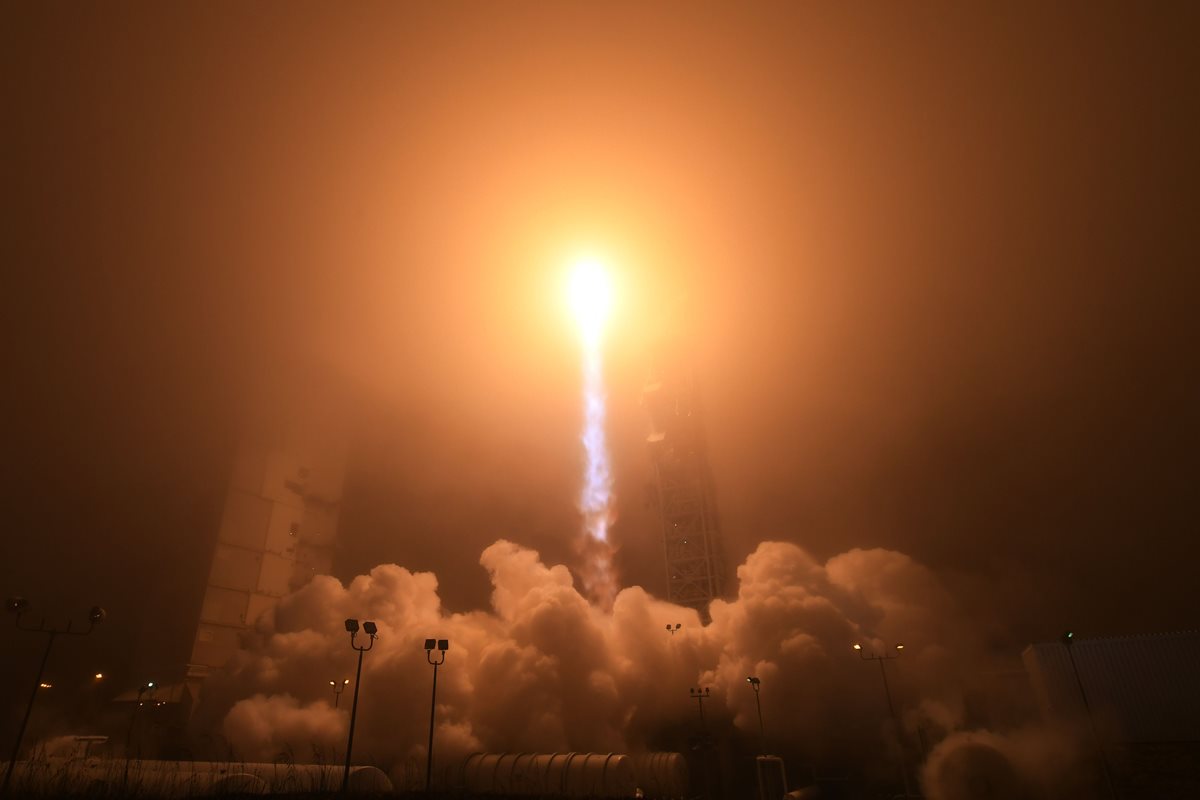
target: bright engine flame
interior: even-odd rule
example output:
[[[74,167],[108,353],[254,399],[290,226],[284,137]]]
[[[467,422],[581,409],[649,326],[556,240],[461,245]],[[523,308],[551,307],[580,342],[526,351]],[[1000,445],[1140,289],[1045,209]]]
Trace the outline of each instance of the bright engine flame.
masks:
[[[605,605],[611,604],[616,586],[611,571],[612,552],[608,540],[608,528],[613,516],[612,478],[605,429],[606,413],[601,350],[601,335],[611,309],[612,291],[608,276],[600,262],[590,258],[578,261],[574,266],[569,285],[569,300],[582,334],[583,345],[584,423],[581,437],[585,453],[585,468],[580,503],[586,537],[583,550],[588,560],[583,579],[592,598]]]
[[[583,258],[576,262],[572,271],[568,288],[570,304],[586,343],[594,343],[598,342],[610,312],[612,303],[612,286],[602,264],[593,258]]]

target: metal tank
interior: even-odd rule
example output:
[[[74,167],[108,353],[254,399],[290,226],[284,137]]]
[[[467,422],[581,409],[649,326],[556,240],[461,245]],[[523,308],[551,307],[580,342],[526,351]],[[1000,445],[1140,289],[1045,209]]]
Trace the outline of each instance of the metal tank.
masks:
[[[51,759],[17,762],[14,774],[14,789],[24,794],[57,796],[61,794],[119,792],[171,798],[185,798],[233,792],[239,794],[302,793],[338,790],[342,784],[343,766],[278,763],[201,762],[101,759]],[[348,792],[376,794],[394,790],[391,782],[381,770],[368,766],[352,767],[347,788]]]
[[[575,797],[602,797],[619,798],[634,797],[637,787],[629,756],[620,754],[570,753],[539,754],[521,753],[476,754],[466,757],[458,779],[459,787],[471,793],[517,795],[555,795]]]
[[[630,763],[633,771],[636,787],[642,791],[644,797],[650,800],[681,800],[687,797],[689,778],[689,772],[686,760],[682,754],[674,752],[649,752],[630,756]]]

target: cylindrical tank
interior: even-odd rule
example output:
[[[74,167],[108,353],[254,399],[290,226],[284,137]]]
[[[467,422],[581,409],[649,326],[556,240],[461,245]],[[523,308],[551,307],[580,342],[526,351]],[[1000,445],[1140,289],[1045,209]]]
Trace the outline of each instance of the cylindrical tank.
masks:
[[[608,797],[617,798],[634,796],[636,787],[628,756],[617,754],[591,754],[571,753],[537,754],[505,753],[501,754],[475,754],[466,758],[461,769],[460,787],[472,793],[519,795],[555,795],[579,797]]]
[[[641,790],[645,798],[652,800],[680,800],[687,797],[689,772],[687,762],[682,754],[673,752],[649,752],[630,756],[630,762],[636,787]]]
[[[122,792],[171,798],[183,798],[225,793],[304,793],[339,790],[342,784],[343,766],[278,763],[199,762],[101,759],[91,758],[66,760],[52,759],[17,763],[13,779],[15,787],[28,794],[79,793],[91,787],[105,787]],[[347,789],[351,793],[379,793],[394,791],[391,782],[380,769],[369,766],[352,767]]]

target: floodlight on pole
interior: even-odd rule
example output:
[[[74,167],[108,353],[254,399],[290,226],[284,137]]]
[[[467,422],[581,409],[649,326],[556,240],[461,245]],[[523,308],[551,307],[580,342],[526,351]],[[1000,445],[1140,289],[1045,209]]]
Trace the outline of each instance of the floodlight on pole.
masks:
[[[339,706],[340,694],[343,692],[350,681],[348,678],[340,682],[330,679],[329,684],[333,689],[335,697],[335,708]]]
[[[689,688],[689,695],[697,701],[698,705],[699,716],[702,728],[705,727],[705,719],[703,711],[703,701],[711,696],[710,689],[706,687],[705,689],[695,688]]]
[[[436,705],[436,696],[438,667],[445,662],[449,641],[445,639],[426,638],[424,645],[428,663],[433,666],[433,676],[431,706],[427,754],[426,792],[431,791],[432,761]],[[432,654],[436,646],[439,656],[436,661]]]
[[[759,678],[755,676],[747,676],[746,681],[754,691],[758,718],[760,725],[760,746],[763,756],[767,754],[765,733],[760,696],[761,682]]]
[[[345,629],[350,635],[350,643],[352,648],[358,652],[358,656],[355,683],[355,689],[353,695],[347,747],[342,786],[342,791],[345,792],[348,786],[352,755],[352,750],[361,677],[363,655],[372,648],[377,636],[377,628],[374,622],[367,621],[363,623],[362,629],[370,637],[367,646],[356,645],[356,638],[360,627],[358,619],[345,619]]]
[[[103,621],[106,615],[104,609],[98,606],[92,606],[88,616],[88,627],[84,630],[73,630],[73,622],[69,619],[64,628],[46,625],[44,616],[36,627],[22,624],[22,617],[29,608],[29,603],[24,597],[13,596],[6,599],[5,605],[8,612],[15,614],[15,625],[20,630],[35,633],[43,633],[47,635],[47,642],[43,655],[18,732],[0,790],[0,795],[7,794],[8,789],[26,729],[39,691],[52,686],[44,680],[45,668],[54,643],[57,636],[85,636],[91,633],[97,624]]]
[[[889,712],[894,726],[895,733],[900,750],[900,770],[906,798],[912,796],[912,792],[907,765],[907,760],[904,754],[904,741],[900,724],[892,699],[886,673],[885,662],[899,657],[904,649],[904,645],[900,643],[894,645],[894,652],[889,652],[885,650],[879,655],[866,651],[860,643],[855,643],[852,648],[857,651],[861,659],[865,661],[878,661]]]
[[[133,734],[139,717],[140,710],[144,705],[143,697],[148,693],[152,699],[158,685],[153,681],[148,681],[138,687],[135,701],[131,709],[129,725],[127,731],[124,748],[125,762],[123,777],[123,785],[127,785],[130,762],[132,757]],[[139,751],[141,737],[139,735]]]
[[[681,623],[676,623],[674,624],[667,624],[666,627],[667,632],[673,636],[675,633],[681,629],[682,625]]]

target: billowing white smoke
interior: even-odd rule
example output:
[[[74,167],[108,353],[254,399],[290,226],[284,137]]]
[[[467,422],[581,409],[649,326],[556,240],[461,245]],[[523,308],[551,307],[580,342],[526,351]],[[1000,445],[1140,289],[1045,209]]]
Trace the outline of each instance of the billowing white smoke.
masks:
[[[1079,731],[1036,727],[1000,734],[984,731],[962,731],[949,736],[935,747],[921,771],[921,784],[927,800],[968,800],[982,796],[1021,800],[1025,798],[1103,796],[1086,768],[1079,745]]]
[[[449,758],[475,751],[636,751],[662,731],[695,719],[688,687],[711,687],[713,696],[704,709],[711,719],[728,719],[749,737],[758,735],[758,718],[746,675],[761,677],[764,720],[771,745],[820,757],[829,750],[867,742],[879,749],[887,711],[876,664],[861,662],[849,645],[858,640],[877,650],[901,640],[906,644],[904,659],[888,664],[892,690],[910,726],[953,728],[957,724],[959,659],[974,650],[968,627],[959,622],[952,599],[929,571],[903,554],[882,550],[852,550],[820,564],[795,545],[766,541],[738,568],[738,597],[711,606],[712,624],[702,628],[696,612],[655,599],[637,586],[620,591],[610,612],[595,607],[575,587],[566,566],[544,566],[537,553],[502,540],[486,548],[480,559],[494,586],[491,611],[447,613],[441,608],[435,576],[385,564],[345,586],[324,575],[289,597],[258,622],[256,636],[228,667],[207,682],[202,714],[221,728],[237,758],[268,759],[288,749],[302,756],[314,748],[330,754],[344,748],[352,685],[335,711],[329,681],[354,676],[354,655],[342,622],[347,617],[376,620],[381,636],[364,660],[355,752],[385,765],[425,754],[431,673],[422,644],[427,637],[449,638],[451,647],[439,675],[437,753]],[[666,624],[683,622],[680,633],[667,635]],[[953,652],[937,643],[955,642]]]

